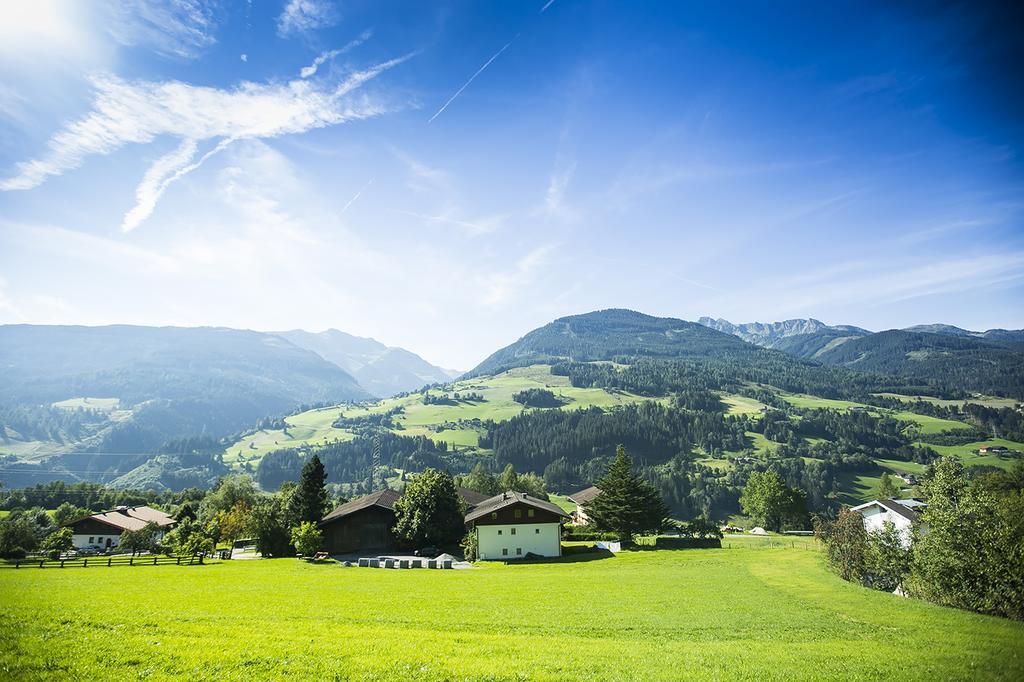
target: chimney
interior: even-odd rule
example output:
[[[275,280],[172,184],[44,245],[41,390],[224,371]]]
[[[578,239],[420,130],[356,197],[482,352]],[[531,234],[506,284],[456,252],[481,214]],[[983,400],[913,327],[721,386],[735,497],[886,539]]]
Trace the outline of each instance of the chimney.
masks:
[[[503,500],[507,500],[508,498],[508,494],[507,492],[503,492],[502,494],[502,498]]]
[[[123,514],[128,515],[128,506],[124,505],[120,505],[115,509],[119,512]]]

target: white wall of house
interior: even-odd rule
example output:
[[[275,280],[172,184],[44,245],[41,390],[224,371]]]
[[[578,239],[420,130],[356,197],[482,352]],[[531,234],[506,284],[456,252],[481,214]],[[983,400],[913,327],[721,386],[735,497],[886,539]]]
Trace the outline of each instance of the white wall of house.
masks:
[[[875,504],[860,510],[864,523],[866,532],[878,532],[883,530],[886,522],[892,523],[900,533],[904,546],[908,546],[912,543],[913,531],[911,521],[901,515]]]
[[[121,535],[110,533],[101,535],[73,534],[72,539],[73,546],[78,549],[94,546],[107,547],[107,541],[109,538],[111,547],[117,546]]]
[[[476,525],[479,560],[504,560],[522,558],[531,553],[542,556],[561,556],[560,523],[525,523],[521,524],[497,525]]]

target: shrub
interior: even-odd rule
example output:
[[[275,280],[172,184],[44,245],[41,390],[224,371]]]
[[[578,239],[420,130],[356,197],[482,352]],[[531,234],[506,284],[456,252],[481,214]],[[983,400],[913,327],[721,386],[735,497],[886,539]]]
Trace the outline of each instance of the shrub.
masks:
[[[312,556],[322,547],[323,535],[314,523],[308,522],[302,522],[299,526],[293,527],[291,531],[291,541],[298,553],[303,556]]]

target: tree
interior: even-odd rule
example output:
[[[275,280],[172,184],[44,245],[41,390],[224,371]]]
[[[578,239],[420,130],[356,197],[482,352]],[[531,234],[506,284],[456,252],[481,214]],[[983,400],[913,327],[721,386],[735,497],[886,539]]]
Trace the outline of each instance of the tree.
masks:
[[[835,520],[823,520],[818,523],[815,533],[825,546],[828,565],[844,580],[861,583],[866,572],[868,549],[868,540],[862,516],[857,512],[845,508],[840,510]]]
[[[866,573],[871,586],[880,590],[890,592],[903,589],[905,580],[910,571],[912,551],[905,543],[903,535],[892,522],[885,522],[882,529],[867,533]]]
[[[780,475],[774,471],[752,472],[739,499],[740,504],[745,514],[751,517],[754,523],[775,531],[781,530],[784,524],[791,523],[802,525],[807,520],[806,497],[802,490],[788,487]]]
[[[463,487],[480,493],[489,496],[495,495],[501,491],[499,487],[498,479],[492,474],[485,469],[482,462],[478,462],[468,474],[461,476],[457,479],[457,484]]]
[[[285,503],[281,496],[276,495],[259,499],[253,508],[251,516],[251,529],[257,551],[265,557],[281,557],[295,554],[291,543],[290,531],[286,523],[286,511]]]
[[[53,513],[53,517],[54,523],[58,526],[63,526],[73,521],[90,514],[89,510],[79,507],[68,502],[64,502],[57,507]]]
[[[657,490],[632,471],[632,462],[623,445],[619,445],[614,458],[603,477],[596,483],[602,492],[583,508],[595,531],[614,533],[624,542],[631,543],[637,534],[658,532],[667,525],[669,511]]]
[[[908,585],[910,593],[939,604],[1024,620],[1024,495],[1019,491],[1001,492],[969,483],[962,463],[953,458],[943,458],[933,465],[921,485],[929,502],[919,521],[928,528],[915,541],[913,564]]]
[[[121,534],[118,546],[122,551],[131,551],[133,555],[142,551],[154,551],[157,546],[157,541],[156,536],[159,529],[157,525],[153,523],[148,523],[140,529],[134,531],[130,530],[125,531]]]
[[[212,491],[206,495],[200,506],[199,519],[205,523],[210,521],[218,512],[231,510],[240,501],[252,506],[259,496],[259,492],[252,478],[244,474],[231,474],[222,477]]]
[[[23,558],[26,553],[37,549],[40,539],[37,533],[37,526],[27,512],[15,511],[0,519],[0,557],[7,558]]]
[[[512,464],[510,462],[503,470],[498,480],[499,492],[514,491],[518,491],[518,477]]]
[[[892,499],[896,497],[900,494],[900,487],[896,485],[892,477],[888,472],[884,472],[880,479],[878,489],[878,499]]]
[[[213,551],[215,544],[213,540],[206,532],[202,525],[194,519],[186,518],[178,521],[177,525],[164,538],[165,551],[170,555],[190,556],[200,553],[207,553]]]
[[[298,485],[292,493],[287,507],[288,511],[288,519],[291,525],[296,526],[304,522],[317,523],[322,519],[327,512],[330,499],[325,486],[326,474],[324,466],[317,455],[313,455],[302,468]]]
[[[233,542],[249,533],[251,525],[251,507],[243,501],[239,501],[229,511],[219,512],[215,519],[218,537],[222,541]]]
[[[41,548],[52,558],[57,558],[61,552],[67,551],[73,549],[73,531],[69,528],[63,528],[48,536],[43,542]]]
[[[314,523],[308,522],[303,522],[298,526],[291,529],[291,541],[299,555],[310,557],[314,555],[321,548],[323,539],[323,534]]]
[[[428,468],[409,482],[403,495],[395,502],[396,524],[393,530],[402,543],[412,547],[434,546],[442,547],[456,545],[464,533],[464,520],[461,502],[458,496],[453,478],[448,473],[432,468]]]

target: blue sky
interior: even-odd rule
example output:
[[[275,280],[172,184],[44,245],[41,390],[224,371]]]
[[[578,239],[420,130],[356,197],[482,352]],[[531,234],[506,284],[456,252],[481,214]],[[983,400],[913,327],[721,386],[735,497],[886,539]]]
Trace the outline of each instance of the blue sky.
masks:
[[[312,0],[131,2],[12,0],[0,5],[0,323],[220,325],[264,330],[333,327],[409,348],[438,364],[464,369],[527,331],[561,315],[617,306],[688,319],[710,314],[737,322],[812,317],[876,330],[939,321],[971,328],[1024,327],[1024,170],[1020,156],[1024,91],[1011,64],[1022,55],[1012,32],[1020,17],[957,2],[924,10],[918,3],[616,3],[605,2],[397,3]]]

